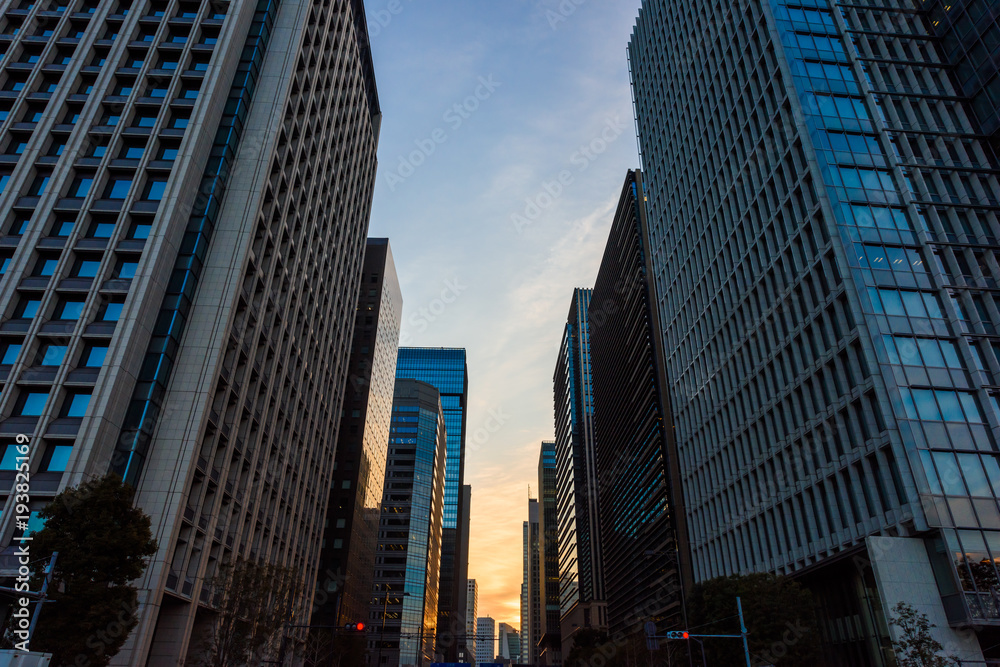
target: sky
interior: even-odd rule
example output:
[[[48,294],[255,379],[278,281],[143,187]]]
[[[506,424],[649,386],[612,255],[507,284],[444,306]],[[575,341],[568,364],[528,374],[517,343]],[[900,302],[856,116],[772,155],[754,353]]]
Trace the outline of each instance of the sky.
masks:
[[[469,577],[479,584],[479,614],[519,627],[519,599],[522,576],[522,530],[529,494],[536,497],[540,441],[553,438],[553,371],[574,287],[593,287],[626,171],[639,166],[625,49],[641,0],[365,0],[382,113],[378,172],[369,234],[389,237],[404,297],[401,346],[466,347],[469,371],[466,483],[472,485]]]

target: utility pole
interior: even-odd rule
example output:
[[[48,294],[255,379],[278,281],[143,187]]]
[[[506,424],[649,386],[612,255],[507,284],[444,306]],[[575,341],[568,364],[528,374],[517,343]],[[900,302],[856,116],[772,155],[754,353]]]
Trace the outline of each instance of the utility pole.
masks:
[[[737,603],[742,640],[745,654],[746,663],[746,667],[751,667],[751,662],[747,639],[747,630],[744,621],[742,606],[740,597],[737,597]]]

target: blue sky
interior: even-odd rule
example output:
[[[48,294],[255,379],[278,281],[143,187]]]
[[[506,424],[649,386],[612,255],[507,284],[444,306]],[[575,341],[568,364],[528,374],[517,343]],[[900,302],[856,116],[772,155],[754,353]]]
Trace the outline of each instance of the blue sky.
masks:
[[[473,487],[470,574],[480,585],[479,613],[518,626],[521,573],[521,529],[526,513],[529,486],[536,495],[539,441],[553,438],[552,375],[573,287],[593,285],[626,169],[639,167],[629,86],[626,47],[640,0],[367,0],[367,15],[383,117],[370,235],[390,237],[404,298],[402,345],[467,347],[470,378],[466,479]]]

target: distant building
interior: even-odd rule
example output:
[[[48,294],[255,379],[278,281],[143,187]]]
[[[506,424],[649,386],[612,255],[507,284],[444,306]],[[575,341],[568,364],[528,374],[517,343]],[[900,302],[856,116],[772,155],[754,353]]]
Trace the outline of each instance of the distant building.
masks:
[[[559,566],[559,541],[557,503],[557,473],[555,443],[551,441],[543,441],[540,448],[538,470],[539,496],[539,512],[540,614],[541,634],[537,640],[540,665],[557,666],[562,664],[560,631]]]
[[[594,412],[603,559],[609,630],[615,635],[637,631],[647,621],[655,621],[661,630],[677,629],[683,622],[677,549],[683,569],[689,565],[686,547],[679,537],[684,535],[677,467],[664,391],[663,367],[654,300],[647,280],[648,244],[645,240],[645,209],[640,171],[628,171],[588,309],[593,375]],[[640,608],[644,616],[638,620],[633,612]]]
[[[374,665],[409,665],[428,664],[434,660],[442,528],[446,442],[445,422],[438,391],[431,385],[416,380],[396,379],[395,387],[376,561],[374,583],[369,616],[369,655],[374,656]]]
[[[600,543],[600,519],[598,509],[598,478],[593,423],[593,387],[588,307],[594,290],[577,288],[573,294],[553,379],[557,476],[557,509],[558,513],[560,630],[563,656],[573,647],[575,631],[590,628],[607,628]]]
[[[496,620],[488,616],[486,617],[478,617],[476,621],[477,650],[476,655],[476,663],[485,663],[493,662],[495,657]]]
[[[369,238],[367,244],[358,297],[352,346],[338,436],[313,618],[313,623],[319,625],[338,625],[366,620],[369,612],[390,429],[395,379],[396,360],[402,308],[402,299],[388,239]]]
[[[475,579],[469,579],[467,584],[466,599],[466,610],[465,614],[466,624],[466,631],[465,643],[466,649],[470,652],[466,661],[471,662],[478,660],[477,645],[478,594],[478,587]]]
[[[539,502],[535,499],[528,499],[528,520],[523,523],[523,575],[521,609],[521,645],[522,660],[528,665],[539,665],[539,643],[543,633],[543,622],[540,547]]]
[[[399,349],[396,372],[396,378],[410,378],[426,382],[437,388],[440,393],[448,435],[443,527],[443,537],[437,630],[439,634],[438,651],[446,662],[457,662],[462,643],[455,638],[465,634],[465,598],[468,574],[469,524],[469,509],[465,503],[464,485],[466,414],[468,395],[468,375],[465,348],[424,348],[404,347]]]
[[[520,662],[520,633],[507,623],[500,623],[498,635],[498,653],[497,657],[501,662],[506,661],[515,664]]]

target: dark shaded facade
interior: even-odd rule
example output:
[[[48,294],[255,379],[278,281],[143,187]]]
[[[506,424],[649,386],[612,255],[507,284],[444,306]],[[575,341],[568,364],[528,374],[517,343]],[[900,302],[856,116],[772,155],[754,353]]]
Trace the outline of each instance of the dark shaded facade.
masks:
[[[588,310],[593,379],[594,419],[602,544],[609,630],[614,634],[633,632],[650,619],[662,630],[677,628],[683,624],[681,581],[681,571],[689,567],[683,524],[684,517],[677,489],[677,463],[671,435],[671,424],[662,389],[664,380],[657,333],[660,329],[654,308],[653,290],[647,279],[649,262],[642,175],[637,169],[627,174]]]
[[[31,437],[33,479],[33,512],[64,488],[114,470],[136,487],[135,504],[149,514],[158,549],[139,581],[139,622],[115,664],[177,665],[201,657],[200,637],[215,618],[208,582],[236,558],[284,566],[302,573],[302,593],[295,602],[296,618],[308,618],[313,599],[375,175],[380,113],[362,0],[253,0],[246,2],[75,2],[4,4],[0,40],[5,55],[0,109],[0,322],[0,449],[18,432]],[[0,522],[4,545],[12,537],[14,512],[8,506]],[[0,504],[15,502],[7,470]]]
[[[538,499],[528,498],[528,520],[523,523],[522,537],[523,541],[522,559],[523,577],[521,591],[520,638],[522,659],[526,665],[539,665],[539,644],[544,631],[543,592],[541,577],[541,556],[540,511]]]
[[[957,89],[971,101],[971,110],[982,132],[990,137],[994,148],[1000,147],[1000,5],[989,0],[927,0],[921,5],[933,30],[941,39],[941,54],[952,66],[950,71]]]
[[[400,379],[395,384],[390,431],[388,460],[386,465],[373,588],[368,617],[368,664],[377,667],[383,665],[426,665],[440,657],[434,652],[442,542],[442,524],[446,451],[446,429],[439,393],[433,386],[420,381]]]
[[[675,437],[680,458],[694,576],[699,581],[741,572],[772,571],[819,583],[828,665],[891,665],[889,624],[896,602],[908,601],[928,616],[937,639],[961,660],[983,661],[983,647],[995,647],[1000,616],[994,595],[1000,552],[998,437],[1000,433],[998,315],[1000,192],[996,155],[982,131],[989,109],[972,98],[988,78],[964,90],[954,84],[947,26],[934,26],[919,2],[842,3],[760,0],[700,1],[697,10],[665,0],[645,0],[629,48],[648,206],[649,244]],[[956,19],[975,6],[981,21],[956,28],[968,47],[966,72],[996,69],[990,60],[994,3],[957,4]],[[842,569],[845,557],[858,567]]]
[[[388,446],[402,305],[402,299],[388,239],[369,238],[367,243],[359,290],[344,406],[339,429],[314,612],[312,623],[319,625],[341,625],[362,621],[368,617]]]
[[[542,441],[539,455],[538,475],[540,587],[542,633],[538,640],[539,654],[539,665],[562,665],[562,647],[560,628],[559,527],[557,505],[557,472],[555,443],[551,441]]]
[[[448,436],[443,525],[443,540],[437,627],[439,632],[437,651],[445,657],[445,662],[457,662],[460,646],[464,645],[469,536],[468,532],[469,516],[462,492],[464,481],[466,410],[468,394],[468,376],[465,350],[454,348],[404,348],[399,349],[396,372],[396,377],[417,379],[431,384],[440,391]]]
[[[561,633],[564,656],[572,646],[574,633],[582,629],[607,627],[601,554],[598,503],[597,472],[593,424],[593,388],[588,311],[593,289],[575,288],[553,377],[559,558]]]

